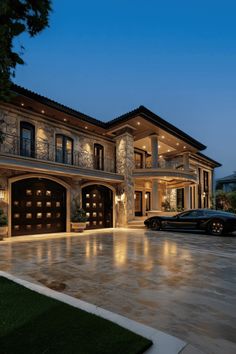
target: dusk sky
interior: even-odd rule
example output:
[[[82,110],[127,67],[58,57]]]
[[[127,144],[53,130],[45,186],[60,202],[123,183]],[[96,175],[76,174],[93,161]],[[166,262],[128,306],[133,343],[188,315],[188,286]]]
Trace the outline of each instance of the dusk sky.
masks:
[[[50,27],[37,37],[30,39],[25,35],[15,43],[24,45],[25,49],[24,59],[27,65],[17,68],[15,82],[20,85],[94,117],[106,121],[133,109],[142,104],[208,146],[204,153],[222,163],[223,167],[216,171],[217,178],[232,173],[236,168],[236,24],[235,20],[236,8],[236,1],[211,1],[141,0],[60,1],[53,1],[53,12],[50,19]]]

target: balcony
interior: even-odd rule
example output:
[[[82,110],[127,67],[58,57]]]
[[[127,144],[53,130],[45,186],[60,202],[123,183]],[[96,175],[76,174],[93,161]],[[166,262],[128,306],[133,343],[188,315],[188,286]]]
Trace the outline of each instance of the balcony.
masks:
[[[31,139],[21,138],[19,136],[10,134],[3,134],[2,144],[0,142],[0,164],[4,167],[20,169],[34,170],[40,170],[40,172],[48,172],[71,176],[77,175],[75,176],[98,178],[102,178],[105,180],[111,180],[122,181],[124,177],[116,173],[115,159],[105,158],[102,162],[90,154],[85,154],[79,151],[72,151],[70,146],[68,149],[63,149],[59,146],[53,145],[45,141],[35,140],[33,143]]]
[[[148,160],[144,164],[138,163],[140,162],[135,161],[135,168],[133,174],[134,178],[155,177],[175,177],[183,179],[187,179],[192,181],[197,182],[198,179],[197,172],[194,166],[189,166],[189,169],[185,168],[184,167],[183,159],[179,158],[175,158],[171,160],[170,159],[166,160],[162,159],[163,160],[158,161],[158,166],[155,168],[152,167],[152,162]]]

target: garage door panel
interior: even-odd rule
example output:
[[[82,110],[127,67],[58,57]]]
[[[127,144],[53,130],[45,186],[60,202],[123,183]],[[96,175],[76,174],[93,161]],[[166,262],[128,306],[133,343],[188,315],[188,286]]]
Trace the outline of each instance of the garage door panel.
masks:
[[[55,232],[62,232],[66,230],[66,191],[64,187],[55,182],[45,179],[28,179],[13,183],[12,188],[12,232],[13,236],[31,234]]]

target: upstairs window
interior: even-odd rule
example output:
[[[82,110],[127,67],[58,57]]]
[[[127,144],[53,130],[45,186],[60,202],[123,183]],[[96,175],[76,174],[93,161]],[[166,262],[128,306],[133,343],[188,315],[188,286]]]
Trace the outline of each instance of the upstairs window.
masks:
[[[31,157],[35,157],[35,127],[31,124],[27,122],[21,122],[20,125],[20,155],[22,156]]]
[[[98,144],[94,144],[94,169],[100,170],[104,170],[104,149],[102,145]]]
[[[143,154],[138,152],[134,152],[134,158],[135,168],[138,169],[143,168]]]
[[[57,134],[56,137],[56,162],[58,162],[68,164],[73,164],[73,139],[61,134]]]

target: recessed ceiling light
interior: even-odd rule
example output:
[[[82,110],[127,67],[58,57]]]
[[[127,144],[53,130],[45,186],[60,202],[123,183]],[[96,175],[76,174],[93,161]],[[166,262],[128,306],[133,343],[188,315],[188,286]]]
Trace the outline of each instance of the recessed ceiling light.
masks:
[[[169,152],[170,152],[170,149],[166,150]]]
[[[176,145],[179,146],[179,142],[177,142]]]
[[[185,149],[186,149],[186,146],[182,147]]]
[[[85,126],[85,129],[88,129],[88,126]]]
[[[138,125],[142,124],[138,121],[137,124]]]
[[[163,139],[166,137],[163,135],[160,137]]]
[[[24,106],[24,103],[22,101],[21,106]]]
[[[141,148],[146,149],[146,146],[145,145]]]
[[[41,113],[44,114],[46,112],[43,110],[41,110]]]

